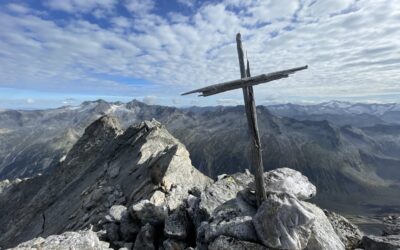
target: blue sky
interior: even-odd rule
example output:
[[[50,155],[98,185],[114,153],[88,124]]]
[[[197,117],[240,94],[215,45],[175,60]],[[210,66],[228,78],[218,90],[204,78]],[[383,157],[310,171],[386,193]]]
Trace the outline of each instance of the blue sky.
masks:
[[[128,101],[134,98],[153,104],[184,106],[189,105],[233,105],[242,103],[241,91],[235,91],[208,98],[192,96],[180,97],[180,93],[207,85],[238,78],[239,74],[235,43],[235,34],[241,31],[245,48],[249,57],[253,75],[309,64],[309,69],[295,74],[291,78],[255,87],[257,104],[296,102],[294,103],[311,103],[334,100],[361,102],[398,102],[400,97],[400,3],[395,0],[223,0],[216,1],[178,0],[49,0],[12,1],[3,0],[0,5],[0,108],[42,108],[66,105],[76,105],[83,101],[101,98],[112,101]]]

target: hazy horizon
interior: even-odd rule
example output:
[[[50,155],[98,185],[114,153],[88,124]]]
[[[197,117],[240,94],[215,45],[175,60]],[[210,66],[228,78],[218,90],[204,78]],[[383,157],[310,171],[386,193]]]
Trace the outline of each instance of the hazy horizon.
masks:
[[[139,100],[135,98],[131,99],[123,100],[108,100],[100,98],[98,99],[91,99],[85,100],[81,102],[71,102],[62,104],[58,106],[54,106],[48,107],[49,106],[37,107],[33,107],[29,105],[24,106],[24,105],[19,106],[5,107],[0,106],[0,111],[9,110],[37,110],[56,109],[66,107],[78,107],[84,104],[84,102],[96,102],[101,100],[110,103],[119,103],[125,104],[132,101],[138,101],[147,105],[156,105],[172,107],[183,108],[200,107],[198,108],[213,107],[228,107],[241,106],[245,104],[241,103],[230,103],[228,102],[219,104],[209,105],[200,105],[196,104],[190,105],[168,105],[160,104],[149,102],[145,100]],[[284,105],[296,105],[307,106],[328,104],[333,103],[340,103],[352,105],[363,104],[380,105],[384,105],[399,104],[400,102],[380,102],[382,103],[374,102],[353,102],[349,101],[329,100],[331,101],[317,102],[295,102],[269,103],[257,104],[257,106],[267,106]]]

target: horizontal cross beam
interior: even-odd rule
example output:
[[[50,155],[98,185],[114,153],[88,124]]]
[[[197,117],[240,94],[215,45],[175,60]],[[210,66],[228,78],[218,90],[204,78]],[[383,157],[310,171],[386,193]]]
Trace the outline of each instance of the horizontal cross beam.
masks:
[[[267,74],[263,74],[252,77],[249,77],[217,84],[202,88],[191,91],[181,94],[182,95],[186,95],[194,93],[198,93],[202,92],[200,96],[208,96],[213,95],[227,91],[240,88],[252,86],[267,82],[289,77],[289,75],[294,73],[297,71],[303,70],[308,68],[307,64],[306,66],[299,67],[281,71],[279,71]]]

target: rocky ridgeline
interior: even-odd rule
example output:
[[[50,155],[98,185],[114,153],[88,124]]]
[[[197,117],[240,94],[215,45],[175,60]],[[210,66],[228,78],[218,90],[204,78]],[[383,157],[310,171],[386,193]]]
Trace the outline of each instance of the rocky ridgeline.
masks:
[[[200,249],[310,249],[354,249],[358,247],[366,249],[396,249],[400,246],[393,235],[378,237],[363,237],[358,229],[342,216],[322,209],[307,201],[316,195],[316,187],[300,172],[287,168],[281,168],[264,173],[264,181],[268,197],[257,210],[253,176],[248,172],[219,176],[215,183],[192,166],[187,150],[156,121],[144,122],[123,131],[114,118],[102,117],[86,129],[85,133],[75,145],[55,172],[36,177],[12,185],[8,184],[5,192],[0,192],[0,246],[12,247],[25,240],[14,249],[161,249],[169,250]],[[8,209],[8,214],[3,213]]]

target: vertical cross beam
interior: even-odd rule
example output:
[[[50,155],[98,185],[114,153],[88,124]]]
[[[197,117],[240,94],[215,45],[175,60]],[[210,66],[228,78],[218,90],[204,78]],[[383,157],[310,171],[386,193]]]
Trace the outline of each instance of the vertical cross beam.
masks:
[[[253,86],[243,87],[244,102],[249,129],[249,133],[251,138],[251,166],[253,174],[255,178],[256,195],[257,201],[257,205],[260,206],[262,202],[266,199],[266,194],[264,186],[263,175],[263,169],[262,152],[259,133],[257,121],[256,107],[254,99]],[[247,60],[247,73],[246,70],[244,60],[244,56],[240,33],[238,33],[236,37],[237,47],[239,62],[241,77],[242,79],[250,76],[250,72],[249,63]]]

